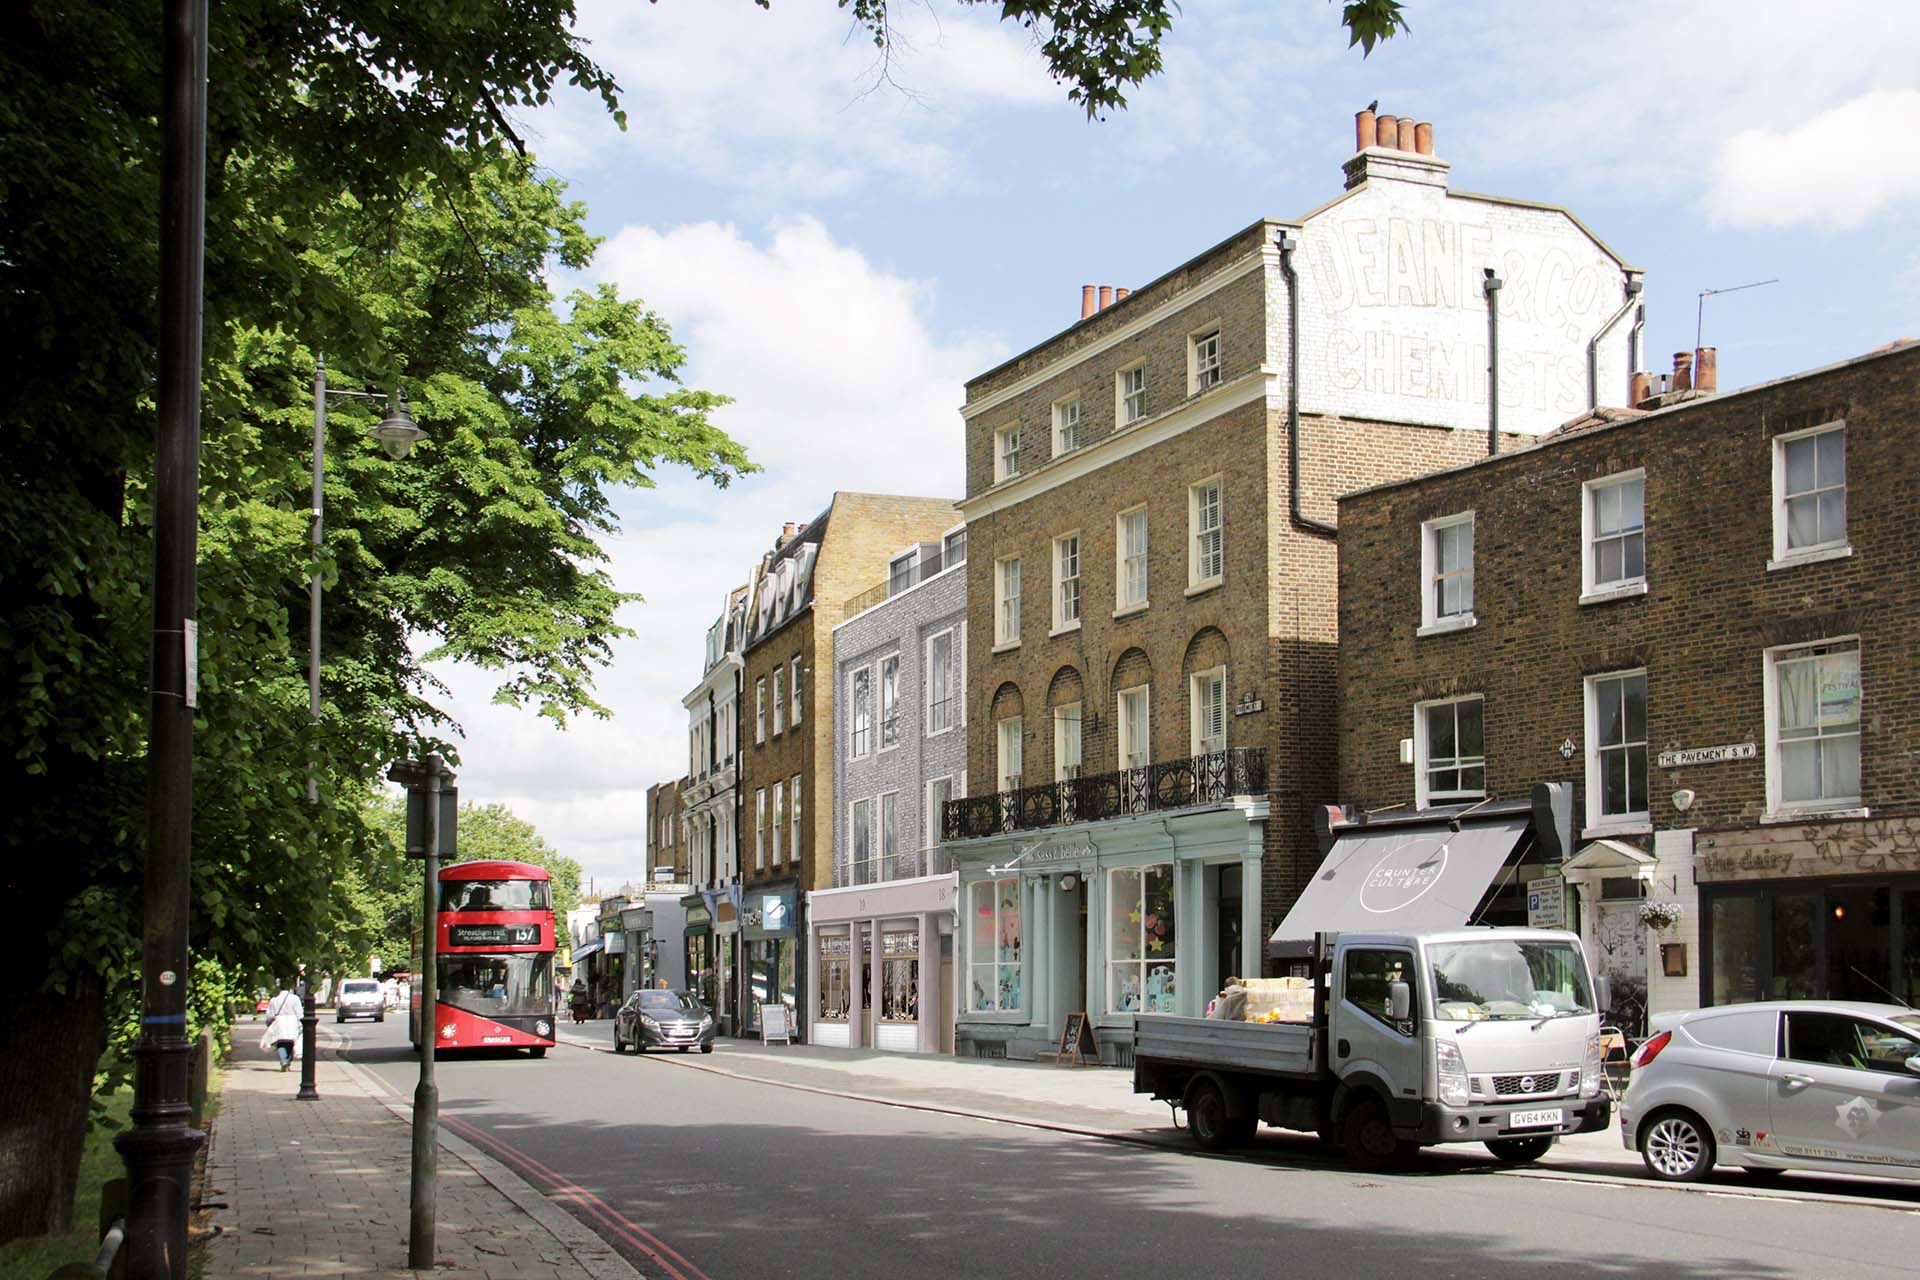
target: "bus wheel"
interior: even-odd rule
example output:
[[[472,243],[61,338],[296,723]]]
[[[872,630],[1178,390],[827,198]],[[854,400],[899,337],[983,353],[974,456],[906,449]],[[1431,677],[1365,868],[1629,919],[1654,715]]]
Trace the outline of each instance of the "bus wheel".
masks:
[[[536,1059],[540,1059],[546,1056],[547,1046],[536,1046],[530,1048],[529,1052],[531,1057]]]

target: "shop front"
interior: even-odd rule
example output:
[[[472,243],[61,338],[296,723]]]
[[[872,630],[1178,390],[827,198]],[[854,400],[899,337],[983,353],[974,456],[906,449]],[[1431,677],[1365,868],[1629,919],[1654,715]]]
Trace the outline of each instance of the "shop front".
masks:
[[[1056,1049],[1068,1014],[1085,1012],[1103,1062],[1123,1064],[1134,1015],[1145,1012],[1199,1016],[1225,976],[1259,970],[1262,853],[1268,806],[1264,797],[1236,797],[1221,805],[947,842],[959,879],[956,931],[960,943],[955,1050],[959,1055],[1032,1059]]]
[[[813,1043],[911,1053],[951,1053],[953,1045],[955,876],[945,874],[811,892],[807,895],[808,949],[815,962],[810,966],[808,1007],[814,1012],[810,1033]]]
[[[655,920],[653,911],[646,907],[628,906],[621,911],[620,925],[627,961],[625,973],[624,994],[631,994],[635,989],[651,987],[656,983],[657,949],[653,940]]]
[[[1808,998],[1920,1003],[1920,818],[1825,820],[1749,831],[1701,833],[1696,840],[1696,873],[1700,887],[1699,1002],[1704,1005],[1759,1000]]]
[[[787,1007],[787,1021],[798,1037],[798,986],[802,965],[798,943],[797,883],[790,881],[776,885],[755,886],[741,889],[740,944],[741,1002],[739,1008],[740,1035],[760,1035],[762,1006],[776,1001]]]
[[[714,942],[711,913],[700,892],[682,896],[680,901],[685,917],[682,933],[686,988],[694,993],[719,1019],[719,992],[713,958]]]

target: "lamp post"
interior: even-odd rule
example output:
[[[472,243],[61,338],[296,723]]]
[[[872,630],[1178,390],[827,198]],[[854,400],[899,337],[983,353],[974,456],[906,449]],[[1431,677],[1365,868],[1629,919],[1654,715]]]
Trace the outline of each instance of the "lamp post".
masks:
[[[410,1203],[409,1267],[415,1270],[433,1270],[435,1251],[435,1186],[437,1146],[437,1085],[435,1080],[436,1014],[438,860],[442,842],[441,803],[443,785],[456,777],[438,754],[429,754],[423,760],[395,762],[387,777],[409,790],[409,808],[424,799],[424,822],[408,822],[408,857],[422,856],[425,862],[419,974],[414,977],[420,1012],[418,1026],[420,1069],[413,1105],[412,1156]],[[415,829],[424,834],[416,849]]]
[[[395,460],[403,459],[426,433],[413,422],[403,395],[397,389],[391,396],[327,387],[324,353],[316,353],[310,539],[312,554],[309,600],[309,652],[308,673],[311,729],[307,791],[310,805],[319,805],[316,761],[320,724],[321,620],[323,585],[320,559],[324,530],[325,427],[328,396],[388,400],[388,417],[368,433]],[[318,1100],[316,1069],[317,1016],[311,982],[302,966],[299,993],[303,1004],[301,1080],[295,1100]]]

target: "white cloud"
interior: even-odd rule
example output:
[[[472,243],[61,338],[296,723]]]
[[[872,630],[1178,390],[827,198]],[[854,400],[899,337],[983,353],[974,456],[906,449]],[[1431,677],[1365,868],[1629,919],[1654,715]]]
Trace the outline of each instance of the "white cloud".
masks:
[[[1911,207],[1920,197],[1920,155],[1888,132],[1889,122],[1902,122],[1894,132],[1904,134],[1906,122],[1920,121],[1920,90],[1873,92],[1816,115],[1789,129],[1749,128],[1733,136],[1721,147],[1713,183],[1703,201],[1715,224],[1744,228],[1783,228],[1801,226],[1828,231],[1854,231],[1890,208]]]
[[[640,635],[617,646],[613,665],[598,678],[600,697],[616,713],[611,721],[578,720],[563,735],[533,713],[492,706],[484,672],[440,671],[454,691],[454,714],[469,730],[459,774],[463,800],[505,803],[604,884],[643,873],[646,786],[685,773],[686,717],[679,699],[698,682],[704,631],[786,521],[809,519],[823,509],[836,489],[957,496],[961,469],[960,384],[1004,355],[1003,345],[973,338],[941,343],[929,330],[937,299],[932,283],[884,272],[811,218],[775,222],[758,241],[714,222],[668,229],[626,227],[604,244],[592,271],[672,320],[675,336],[691,353],[687,382],[735,397],[716,419],[767,470],[720,491],[677,473],[662,473],[659,488],[621,500],[626,530],[608,545],[616,584],[647,598],[622,616]]]

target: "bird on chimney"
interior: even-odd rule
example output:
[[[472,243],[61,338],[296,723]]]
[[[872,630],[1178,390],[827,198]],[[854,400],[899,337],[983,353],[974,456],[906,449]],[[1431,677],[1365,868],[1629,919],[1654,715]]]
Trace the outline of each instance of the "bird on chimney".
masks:
[[[1369,103],[1366,110],[1371,113],[1377,113],[1379,105],[1377,97]]]

